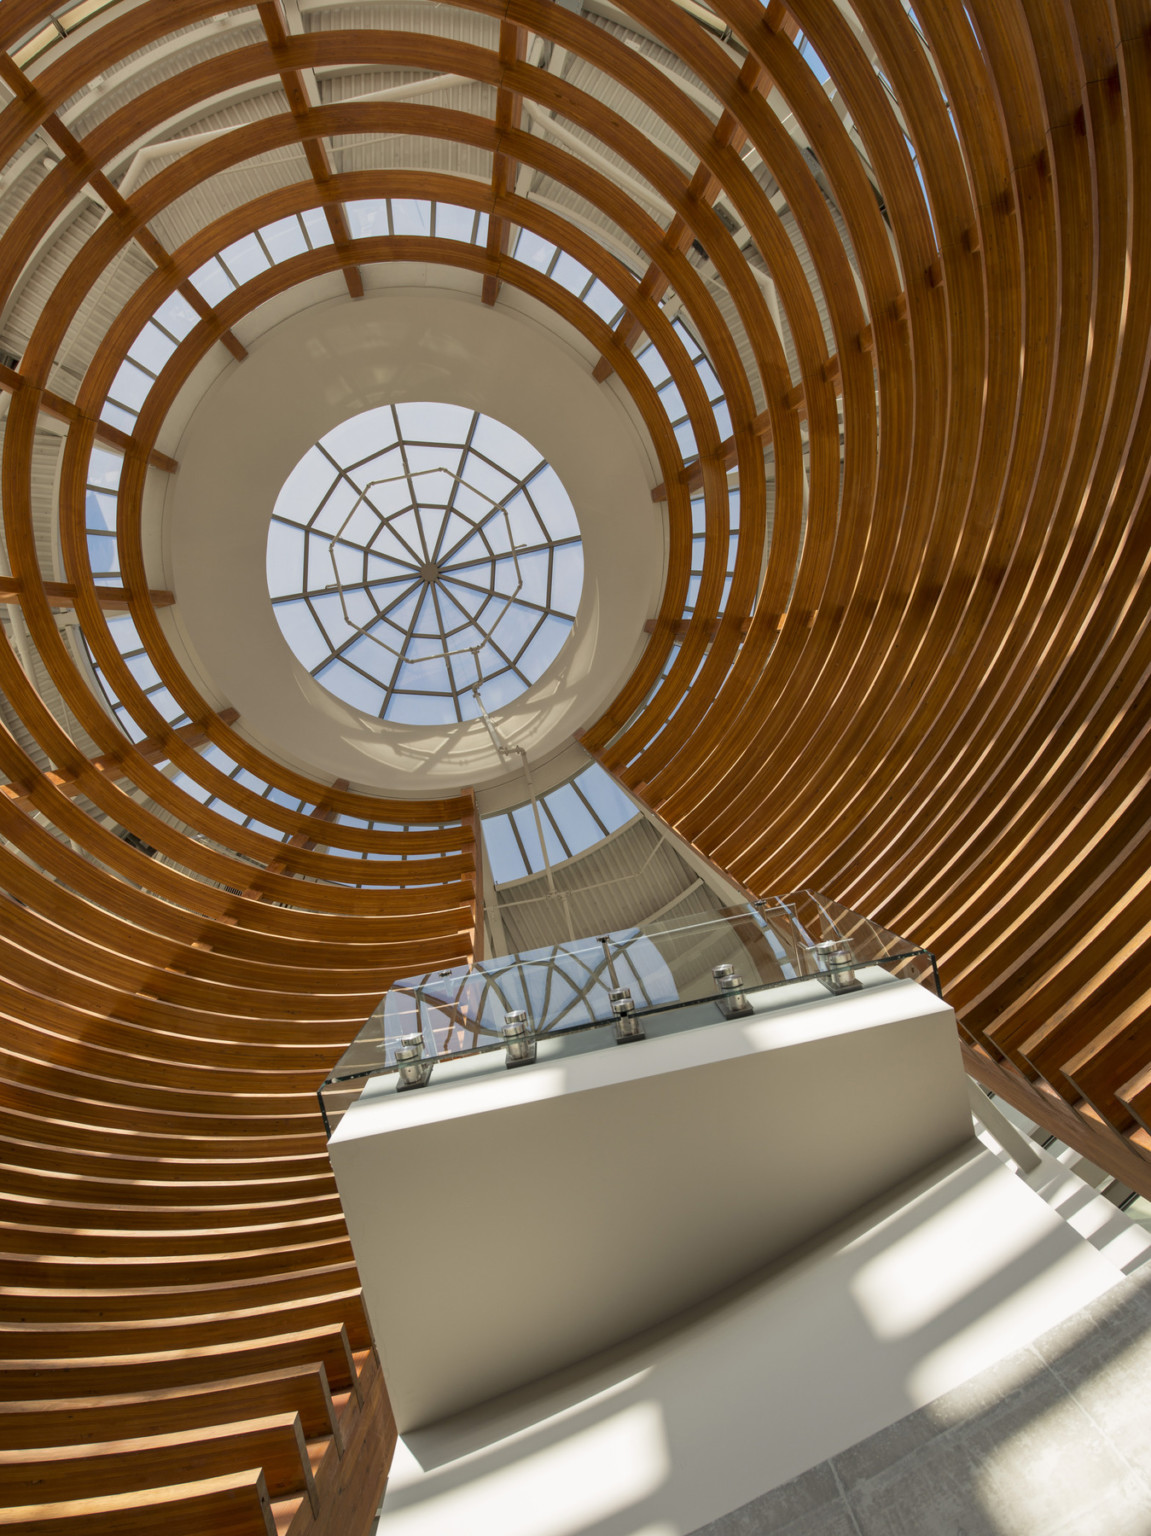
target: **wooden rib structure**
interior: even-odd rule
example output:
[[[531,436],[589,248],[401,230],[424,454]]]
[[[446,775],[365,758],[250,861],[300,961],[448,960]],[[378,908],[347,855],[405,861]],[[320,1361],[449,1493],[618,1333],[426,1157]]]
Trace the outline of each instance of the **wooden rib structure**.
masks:
[[[639,667],[583,743],[705,854],[757,891],[816,886],[937,951],[972,1073],[1132,1186],[1151,1196],[1149,777],[1151,478],[1151,3],[1139,0],[851,0],[716,0],[713,29],[667,0],[620,0],[635,30],[543,0],[431,6],[418,31],[382,3],[376,28],[335,10],[171,0],[113,4],[57,45],[17,63],[51,14],[47,0],[10,0],[0,11],[1,314],[24,316],[19,355],[2,365],[4,537],[0,826],[4,1317],[0,1327],[0,1525],[51,1532],[362,1532],[375,1508],[394,1438],[315,1108],[314,1088],[393,977],[468,958],[477,926],[474,800],[382,800],[290,770],[245,739],[242,721],[180,669],[158,609],[180,600],[149,576],[141,535],[145,484],[179,469],[157,445],[181,385],[216,346],[243,368],[245,318],[261,304],[325,273],[343,274],[351,304],[381,264],[412,260],[471,272],[478,303],[519,288],[584,335],[604,387],[630,391],[658,456],[670,551],[664,595]],[[211,305],[189,279],[212,254],[271,220],[320,208],[333,241],[276,265]],[[99,418],[112,379],[147,318],[176,292],[199,316],[156,380],[130,433]],[[435,199],[488,214],[486,244],[398,234],[354,238],[346,205],[376,197]],[[83,535],[86,468],[95,442],[124,452],[118,511],[121,586],[95,582]],[[513,252],[517,227],[551,241],[594,273],[625,309],[615,325]],[[114,612],[128,610],[159,675],[192,724],[173,728],[155,709],[109,633]],[[655,344],[684,404],[699,454],[686,464],[662,398],[635,354],[641,336]],[[116,185],[132,153],[204,122],[215,125],[124,195]],[[106,712],[56,619],[71,611],[136,733]],[[51,433],[58,569],[46,569],[34,480]],[[721,422],[672,318],[679,312],[704,347],[730,416]],[[311,812],[273,803],[202,756],[205,741]],[[398,80],[405,90],[352,97],[314,86],[342,75]],[[141,278],[111,316],[96,301],[129,258]],[[705,556],[692,604],[692,498],[702,499]],[[464,81],[462,97],[410,91],[421,76]],[[280,841],[202,803],[211,795],[282,834]],[[73,242],[49,285],[42,262],[67,225]],[[732,477],[739,476],[739,540],[729,573]],[[376,886],[369,856],[387,856],[391,889]],[[212,112],[258,102],[221,129]]]

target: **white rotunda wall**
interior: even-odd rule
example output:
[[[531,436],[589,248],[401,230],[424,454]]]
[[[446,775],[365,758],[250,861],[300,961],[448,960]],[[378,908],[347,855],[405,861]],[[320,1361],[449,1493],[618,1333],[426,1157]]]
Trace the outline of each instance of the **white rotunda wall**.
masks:
[[[539,760],[558,750],[580,727],[595,719],[631,672],[646,641],[643,624],[656,610],[666,565],[664,518],[649,496],[656,475],[650,449],[611,389],[596,383],[579,352],[532,317],[506,306],[488,307],[471,294],[423,286],[321,303],[280,322],[254,340],[248,359],[227,369],[207,387],[174,449],[179,465],[162,508],[163,578],[177,596],[167,627],[181,663],[209,696],[239,710],[238,730],[273,756],[319,777],[344,778],[357,788],[389,794],[435,795],[504,778],[511,765],[497,754],[482,722],[430,727],[400,725],[368,716],[326,691],[294,657],[275,620],[265,574],[268,524],[281,485],[307,448],[337,424],[374,406],[406,400],[437,400],[482,410],[525,436],[551,462],[575,505],[585,556],[584,586],[572,634],[552,664],[524,694],[493,714],[501,733]]]

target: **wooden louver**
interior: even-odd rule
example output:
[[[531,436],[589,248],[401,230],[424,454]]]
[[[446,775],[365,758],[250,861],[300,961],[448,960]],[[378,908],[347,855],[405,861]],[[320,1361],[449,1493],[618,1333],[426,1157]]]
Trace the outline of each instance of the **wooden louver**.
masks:
[[[354,299],[396,260],[465,271],[479,303],[525,293],[578,333],[602,388],[628,391],[653,443],[669,536],[665,592],[640,664],[583,744],[701,850],[756,891],[816,886],[937,951],[971,1072],[1132,1187],[1151,1196],[1151,792],[1148,787],[1151,506],[1151,3],[1147,0],[916,0],[852,0],[853,20],[824,0],[716,0],[729,45],[668,0],[625,0],[636,31],[542,0],[429,7],[424,30],[384,2],[374,28],[317,5],[298,28],[276,0],[245,11],[213,0],[115,3],[20,67],[15,59],[52,13],[45,0],[0,6],[0,320],[4,535],[0,829],[4,1319],[0,1523],[47,1532],[180,1532],[366,1531],[394,1439],[316,1112],[314,1088],[393,977],[467,959],[477,929],[475,801],[377,798],[291,770],[254,746],[178,665],[159,609],[180,601],[148,572],[141,535],[145,481],[180,472],[164,427],[184,381],[214,348],[243,369],[247,317],[264,302],[334,273]],[[190,279],[211,255],[269,222],[316,208],[333,237],[208,303]],[[99,419],[111,381],[147,318],[174,292],[199,316],[158,376],[130,433]],[[346,205],[386,197],[446,202],[488,215],[486,241],[353,233]],[[93,445],[124,450],[118,509],[121,586],[95,582],[83,537],[86,468]],[[570,254],[623,308],[615,324],[514,252],[520,227]],[[163,720],[116,649],[106,618],[125,608],[189,726]],[[137,145],[218,124],[227,102],[236,115],[121,194],[116,183]],[[73,613],[104,676],[139,729],[134,744],[98,700],[57,622]],[[406,86],[419,75],[454,77],[453,94],[345,97],[323,82],[362,75]],[[662,357],[700,453],[686,462],[662,395],[636,354],[644,337]],[[313,812],[291,811],[204,763],[205,741]],[[282,836],[242,826],[179,788],[166,764]],[[704,349],[731,421],[719,418],[675,316]],[[375,889],[363,855],[404,853],[392,890]],[[44,456],[53,457],[52,539],[44,539]],[[704,551],[693,581],[693,515]],[[345,826],[341,814],[405,829]]]

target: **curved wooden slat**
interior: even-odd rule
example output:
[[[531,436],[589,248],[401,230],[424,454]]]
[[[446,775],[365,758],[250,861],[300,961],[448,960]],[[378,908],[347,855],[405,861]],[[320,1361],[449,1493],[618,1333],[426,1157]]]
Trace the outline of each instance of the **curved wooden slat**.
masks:
[[[145,1501],[108,1483],[147,1463],[172,1530],[359,1529],[370,1515],[338,1506],[339,1441],[364,1460],[373,1499],[389,1453],[387,1414],[312,1093],[392,980],[468,958],[477,926],[474,796],[398,800],[326,784],[273,760],[185,676],[158,620],[141,537],[144,484],[179,469],[157,448],[182,385],[209,350],[299,283],[398,260],[452,266],[489,300],[517,289],[574,329],[631,397],[655,451],[667,507],[668,566],[650,646],[584,743],[712,859],[761,892],[815,884],[938,950],[971,1071],[1133,1187],[1151,1195],[1151,905],[1147,722],[1151,719],[1151,262],[1151,190],[1139,159],[1151,137],[1151,13],[1144,1],[917,0],[914,17],[886,1],[718,0],[736,56],[666,0],[627,0],[628,14],[686,74],[551,0],[458,5],[488,19],[492,47],[422,31],[312,26],[293,37],[277,7],[201,56],[195,30],[240,11],[217,0],[148,0],[104,14],[23,72],[2,64],[15,97],[0,111],[0,160],[7,164],[42,128],[65,153],[58,166],[1,191],[0,300],[30,315],[21,366],[7,370],[2,493],[10,575],[0,579],[69,718],[50,704],[12,645],[0,641],[0,686],[23,731],[0,730],[0,973],[6,1049],[0,1068],[0,1250],[8,1270],[0,1379],[24,1453],[91,1471],[91,1500],[12,1507],[6,1520],[44,1531],[147,1529]],[[219,248],[274,219],[320,206],[337,244],[275,266],[202,315],[161,372],[130,435],[97,423],[108,386],[149,314]],[[402,236],[352,241],[340,206],[379,196],[439,198],[489,215],[486,248]],[[474,81],[495,115],[411,101],[307,101],[304,71],[447,73]],[[97,436],[125,452],[119,518],[124,598],[93,582],[82,519],[87,457]],[[506,233],[517,224],[562,247],[618,297],[626,312],[615,332],[563,288],[507,255]],[[122,198],[111,180],[136,146],[206,119],[219,100],[271,93],[251,118],[181,154]],[[490,175],[417,167],[337,172],[327,140],[367,145],[379,134],[468,152]],[[195,726],[176,732],[158,718],[119,655],[103,617],[110,602],[126,602],[158,671]],[[132,241],[158,265],[83,345],[82,378],[64,394],[57,363]],[[32,477],[45,416],[66,429],[53,512],[66,583],[45,583]],[[94,698],[57,628],[59,603],[71,604],[103,673],[147,736],[134,746]],[[294,1414],[328,1444],[313,1484],[248,1477],[226,1459],[268,1433],[267,1467],[300,1450]],[[656,345],[685,403],[701,456],[686,466],[665,410],[630,346],[640,332]],[[38,268],[85,188],[105,197],[112,215],[77,236],[62,281],[30,302]],[[85,83],[170,48],[165,79],[146,75],[85,130]],[[731,419],[722,429],[660,297],[681,308],[715,369]],[[198,754],[204,740],[314,812],[291,811],[228,779]],[[160,769],[164,761],[283,836],[282,843],[206,809]],[[50,12],[43,0],[10,0],[0,16],[0,46],[9,51]],[[150,225],[190,211],[200,191],[215,212],[165,246]],[[580,85],[534,63],[533,36],[580,61]],[[703,496],[704,558],[691,615],[692,496]],[[156,1392],[172,1444],[142,1445],[141,1415]],[[562,143],[517,122],[516,101],[570,126]],[[740,532],[728,591],[729,467],[739,476]],[[0,1499],[30,1497],[17,1463],[0,1468]],[[398,852],[394,890],[360,890]],[[825,86],[793,43],[800,29],[830,76]],[[196,1443],[195,1483],[164,1458]],[[301,145],[269,184],[244,178]],[[398,832],[338,825],[340,814],[399,824]],[[119,1472],[98,1444],[135,1443]],[[120,825],[178,868],[126,844]],[[336,1396],[325,1421],[318,1364]]]

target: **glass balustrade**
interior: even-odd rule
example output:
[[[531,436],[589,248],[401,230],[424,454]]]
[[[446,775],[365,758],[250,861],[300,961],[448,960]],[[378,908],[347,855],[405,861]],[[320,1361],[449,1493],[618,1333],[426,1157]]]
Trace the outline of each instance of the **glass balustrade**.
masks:
[[[759,1014],[902,979],[920,982],[942,996],[934,955],[825,895],[805,890],[705,915],[661,919],[636,927],[401,980],[392,986],[318,1091],[329,1136],[346,1110],[362,1096],[438,1085],[598,1047],[627,1043],[754,1013]]]

